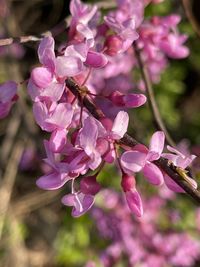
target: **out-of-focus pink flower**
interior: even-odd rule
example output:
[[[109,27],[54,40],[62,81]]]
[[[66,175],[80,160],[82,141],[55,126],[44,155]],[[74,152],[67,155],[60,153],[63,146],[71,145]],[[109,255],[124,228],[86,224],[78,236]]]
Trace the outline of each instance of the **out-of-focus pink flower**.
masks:
[[[13,104],[17,99],[17,85],[15,82],[11,81],[8,81],[3,84],[0,85],[0,119],[5,118],[8,114]]]

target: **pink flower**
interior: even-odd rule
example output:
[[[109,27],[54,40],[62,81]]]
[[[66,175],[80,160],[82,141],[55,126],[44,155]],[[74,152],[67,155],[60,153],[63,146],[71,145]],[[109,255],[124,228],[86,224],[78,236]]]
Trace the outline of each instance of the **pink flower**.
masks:
[[[125,52],[132,44],[135,40],[137,40],[139,36],[136,31],[135,28],[136,28],[135,21],[134,19],[128,19],[125,21],[121,22],[117,20],[114,16],[105,16],[104,19],[107,25],[116,33],[116,37],[121,39],[121,49],[117,52],[120,53]]]
[[[49,106],[44,102],[45,103],[40,102],[36,102],[33,106],[33,111],[35,119],[38,124],[41,128],[43,130],[50,132],[57,130],[67,129],[70,124],[72,120],[73,114],[73,110],[71,105],[67,103],[62,103],[56,104],[55,102],[49,105]]]
[[[144,175],[150,183],[154,184],[155,185],[161,185],[163,182],[163,175],[159,168],[153,163],[153,161],[159,159],[161,155],[162,151],[164,147],[164,141],[165,137],[163,132],[159,131],[154,133],[151,139],[149,149],[142,145],[139,145],[135,146],[133,151],[128,151],[122,154],[121,159],[121,164],[123,169],[125,173],[129,173],[138,172],[142,171]]]
[[[36,102],[45,100],[58,101],[61,97],[65,88],[65,86],[64,81],[61,82],[57,79],[58,77],[56,73],[55,67],[55,63],[56,59],[54,50],[55,46],[54,38],[50,37],[46,37],[44,38],[43,38],[39,46],[38,50],[38,54],[40,62],[42,65],[41,67],[37,67],[32,70],[28,85],[28,91],[33,101]]]
[[[127,130],[129,118],[127,113],[121,110],[117,115],[113,123],[110,119],[104,118],[100,122],[97,120],[89,116],[84,120],[83,127],[80,132],[79,136],[78,136],[76,144],[83,149],[90,159],[88,163],[89,168],[93,170],[97,168],[101,162],[103,157],[106,161],[111,163],[114,159],[115,156],[114,151],[113,142],[122,138]]]
[[[71,144],[67,143],[65,145],[62,151],[58,153],[55,153],[51,151],[51,146],[50,142],[46,141],[44,142],[47,156],[47,158],[43,160],[50,166],[51,170],[46,174],[40,177],[37,181],[37,185],[41,188],[47,190],[53,190],[61,188],[65,183],[74,178],[79,176],[80,174],[84,174],[88,170],[85,162],[84,161],[85,157],[85,153],[79,149],[74,148]]]
[[[83,194],[82,192],[74,192],[76,193],[69,194],[64,196],[61,201],[62,201],[63,204],[67,206],[71,206],[73,207],[72,212],[72,216],[74,217],[78,217],[82,215],[88,211],[92,206],[94,203],[94,196],[92,195]]]
[[[0,119],[5,118],[8,114],[13,104],[17,99],[17,94],[16,96],[17,90],[17,85],[15,82],[11,81],[7,81],[6,83],[0,85]]]
[[[92,19],[94,19],[97,14],[97,6],[95,5],[91,6],[87,4],[82,3],[80,0],[72,0],[70,3],[70,12],[72,16],[72,19],[70,25],[70,29],[69,33],[70,39],[76,39],[75,36],[77,32],[76,31],[77,28],[76,28],[79,23],[84,25],[87,26],[89,25],[87,24],[92,24]]]

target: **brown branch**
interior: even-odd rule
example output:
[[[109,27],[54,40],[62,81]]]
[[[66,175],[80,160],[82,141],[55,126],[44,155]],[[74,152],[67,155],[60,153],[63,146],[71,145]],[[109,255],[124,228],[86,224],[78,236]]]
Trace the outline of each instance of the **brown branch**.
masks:
[[[192,27],[198,36],[200,37],[200,28],[199,30],[200,24],[199,26],[198,22],[193,14],[192,7],[192,5],[194,1],[188,0],[182,0],[182,2],[184,9],[186,15],[188,19],[192,26]]]
[[[16,43],[21,44],[29,42],[35,42],[42,41],[40,40],[44,37],[51,36],[55,37],[60,34],[67,29],[68,25],[69,18],[66,18],[50,30],[42,33],[38,35],[31,35],[27,36],[13,37],[2,39],[0,39],[0,46],[7,46]]]
[[[157,166],[169,176],[170,176],[172,180],[176,183],[187,193],[195,200],[200,204],[200,191],[194,188],[177,172],[177,168],[176,167],[173,163],[166,159],[161,157],[161,158],[153,162],[157,165]],[[83,102],[86,109],[90,112],[92,116],[99,120],[101,118],[105,116],[101,110],[96,106],[92,99],[87,96],[85,96]],[[79,99],[82,97],[80,93],[81,91],[81,87],[72,79],[74,78],[69,78],[67,79],[66,80],[66,85],[73,94]],[[139,143],[139,142],[127,134],[125,134],[123,138],[119,141],[120,144],[132,147]]]
[[[0,39],[0,47],[2,46],[6,46],[11,45],[15,43],[21,44],[29,42],[35,42],[42,41],[40,40],[44,37],[51,36],[55,37],[60,34],[66,30],[69,24],[70,17],[65,17],[67,18],[63,19],[60,23],[55,26],[50,30],[42,33],[38,35],[30,35],[17,37],[13,37],[2,39]],[[102,1],[97,3],[98,8],[102,8],[106,9],[113,8],[114,5],[115,7],[115,2],[113,1],[108,1],[110,2],[104,1]]]
[[[162,130],[165,134],[167,143],[172,146],[176,146],[167,129],[166,128],[159,111],[159,109],[156,102],[152,86],[147,68],[143,62],[140,50],[138,48],[136,42],[132,45],[134,46],[135,53],[138,63],[141,73],[142,78],[144,82],[145,88],[147,93],[148,101],[153,117],[155,121],[156,126],[158,130]]]

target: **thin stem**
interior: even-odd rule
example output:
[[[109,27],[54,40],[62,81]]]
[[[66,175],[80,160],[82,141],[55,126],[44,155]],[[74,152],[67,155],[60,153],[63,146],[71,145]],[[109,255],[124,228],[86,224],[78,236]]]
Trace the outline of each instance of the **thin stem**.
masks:
[[[84,80],[81,85],[82,86],[84,86],[88,79],[89,79],[92,69],[90,66],[87,74]]]
[[[80,114],[79,123],[81,129],[82,127],[82,122],[83,108],[83,97],[81,97],[81,102],[80,103],[81,107]]]
[[[138,48],[136,42],[133,43],[135,44],[133,44],[136,56],[141,73],[143,81],[144,81],[145,87],[147,94],[148,100],[150,107],[152,113],[157,127],[158,129],[163,131],[165,134],[167,143],[172,146],[176,146],[167,129],[166,128],[159,111],[159,109],[156,102],[152,86],[147,68],[143,62],[140,50]]]
[[[32,35],[16,37],[12,37],[3,39],[0,39],[0,46],[7,46],[11,45],[15,43],[21,44],[29,42],[36,42],[41,41],[41,39],[48,36],[52,36],[55,37],[60,34],[67,29],[68,25],[68,18],[66,18],[50,30],[42,33],[38,35]]]
[[[162,170],[176,183],[187,193],[195,200],[200,204],[200,192],[196,189],[183,178],[177,170],[177,167],[171,162],[167,159],[161,157],[161,158],[153,162]],[[104,113],[95,105],[93,101],[86,96],[85,96],[83,100],[83,103],[85,107],[91,114],[94,117],[98,120],[104,117],[105,117]],[[81,98],[80,89],[79,85],[71,78],[67,78],[66,80],[66,84],[69,89],[79,100],[79,102]],[[139,144],[139,142],[127,134],[125,134],[123,138],[118,141],[118,145],[119,144],[125,145],[129,147],[133,147],[138,144]]]

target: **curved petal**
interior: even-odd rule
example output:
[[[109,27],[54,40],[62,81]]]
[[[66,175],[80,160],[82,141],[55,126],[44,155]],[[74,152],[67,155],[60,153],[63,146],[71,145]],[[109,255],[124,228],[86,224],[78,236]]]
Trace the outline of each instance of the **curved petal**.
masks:
[[[165,173],[164,178],[165,183],[169,189],[175,192],[181,193],[185,193],[185,191],[176,183],[167,175]]]
[[[55,153],[55,152],[60,153],[67,141],[67,133],[66,129],[61,129],[63,130],[57,130],[52,133],[50,138],[49,145],[51,151]]]
[[[94,68],[101,68],[105,66],[108,62],[108,60],[106,56],[102,53],[97,52],[93,51],[89,51],[87,55],[86,61],[84,62],[85,64],[90,66]]]
[[[65,174],[61,174],[56,172],[52,172],[52,173],[45,175],[39,178],[36,182],[37,186],[41,188],[42,189],[49,190],[53,190],[61,188],[67,181],[71,179],[71,177],[70,177]]]
[[[68,77],[77,75],[78,74],[83,70],[83,64],[79,57],[67,56],[59,56],[61,57],[57,57],[56,60],[55,65],[56,63],[56,74],[60,77],[64,77],[68,76]]]
[[[152,136],[149,147],[149,152],[153,154],[154,154],[154,157],[150,160],[155,160],[159,158],[163,150],[164,146],[165,137],[164,132],[160,131],[156,131],[158,132],[155,132]]]
[[[136,216],[141,217],[143,214],[143,208],[142,201],[140,195],[136,189],[132,189],[134,190],[127,191],[125,194],[127,202],[129,208]]]
[[[55,127],[55,129],[63,129],[67,128],[70,124],[73,116],[73,110],[70,104],[66,103],[61,103],[57,105],[51,117],[47,118],[46,121],[48,123]]]
[[[159,168],[154,164],[149,162],[147,162],[144,167],[143,169],[143,173],[144,175],[150,183],[154,185],[158,185],[158,186],[162,184],[163,184],[163,175]]]
[[[15,82],[11,81],[8,81],[0,85],[0,102],[5,103],[11,101],[14,96],[16,95],[17,91],[17,84]]]
[[[6,117],[10,111],[11,107],[12,107],[12,103],[10,102],[6,102],[8,103],[0,103],[0,119],[2,119]]]
[[[54,71],[55,51],[54,53],[55,43],[53,37],[49,36],[44,38],[43,38],[41,42],[40,43],[38,50],[38,54],[40,62],[44,65],[49,68],[53,71]]]
[[[119,139],[122,138],[127,131],[129,121],[129,117],[127,112],[121,111],[119,111],[115,119],[112,127],[112,131],[117,138],[115,139]]]
[[[44,67],[37,67],[33,69],[31,73],[31,78],[32,80],[35,84],[37,86],[40,88],[46,88],[51,82],[53,78],[53,74],[52,73],[48,68]]]
[[[89,116],[84,121],[83,127],[80,133],[80,145],[84,150],[87,155],[90,156],[93,152],[95,150],[98,133],[98,128],[96,124],[96,120],[93,118]]]
[[[137,172],[142,171],[140,170],[144,167],[146,160],[146,155],[147,154],[136,151],[128,151],[124,153],[123,153],[120,160],[121,162],[122,167],[125,172]]]
[[[146,96],[142,94],[127,94],[129,95],[125,95],[123,98],[124,102],[125,102],[125,106],[129,108],[134,108],[142,106],[146,101]]]
[[[74,217],[78,217],[82,215],[89,210],[92,206],[94,202],[94,196],[90,195],[86,195],[81,192],[78,193],[65,195],[61,200],[64,205],[69,206],[73,206],[72,212],[72,216]]]

